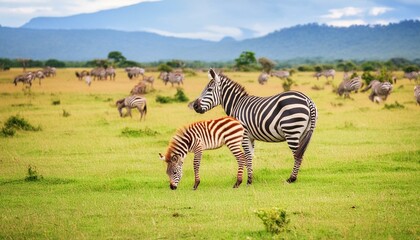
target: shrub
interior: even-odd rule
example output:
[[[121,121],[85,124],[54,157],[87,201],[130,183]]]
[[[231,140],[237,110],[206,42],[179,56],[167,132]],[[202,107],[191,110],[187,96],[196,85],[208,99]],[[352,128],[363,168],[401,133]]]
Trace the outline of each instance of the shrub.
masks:
[[[5,128],[12,128],[17,130],[32,131],[39,131],[41,130],[40,126],[36,127],[33,126],[29,123],[23,118],[17,115],[16,116],[12,116],[8,118],[8,120],[4,123]]]
[[[188,102],[189,100],[187,96],[186,96],[184,92],[181,88],[177,88],[177,91],[174,97],[172,98],[173,97],[162,96],[158,95],[156,98],[156,102],[163,103],[180,102]]]
[[[135,129],[131,129],[127,127],[123,129],[121,133],[123,135],[121,136],[130,137],[137,137],[150,136],[154,136],[158,135],[158,132],[151,129],[147,127],[143,130],[141,129],[137,130]]]
[[[38,172],[36,171],[36,167],[32,167],[30,164],[28,167],[27,174],[26,178],[25,176],[25,181],[37,181],[42,179],[43,178],[42,175],[38,175]]]
[[[273,234],[280,234],[281,232],[288,231],[288,225],[290,221],[287,217],[286,211],[275,207],[274,208],[268,209],[262,209],[258,210],[255,212],[258,217],[262,220],[264,225],[265,225],[267,231]]]
[[[284,91],[289,91],[294,82],[293,81],[291,78],[286,78],[288,79],[284,80],[283,84],[282,84]]]
[[[63,117],[69,117],[70,115],[71,114],[67,111],[63,109],[63,115],[62,113]]]
[[[52,100],[52,105],[60,105],[61,101],[60,103],[60,100]]]

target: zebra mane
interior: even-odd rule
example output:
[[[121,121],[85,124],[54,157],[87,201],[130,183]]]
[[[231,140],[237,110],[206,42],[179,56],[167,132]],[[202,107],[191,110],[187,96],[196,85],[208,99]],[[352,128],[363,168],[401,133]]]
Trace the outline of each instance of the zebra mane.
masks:
[[[165,161],[168,162],[170,161],[171,155],[175,150],[179,149],[179,145],[182,139],[184,139],[184,137],[188,129],[187,125],[178,129],[175,134],[172,138],[169,144],[169,146],[165,156]]]
[[[237,89],[242,93],[247,96],[249,95],[244,86],[241,85],[233,80],[232,80],[228,77],[225,75],[221,73],[217,74],[219,75],[221,82],[228,82],[229,85],[231,85],[236,89]]]

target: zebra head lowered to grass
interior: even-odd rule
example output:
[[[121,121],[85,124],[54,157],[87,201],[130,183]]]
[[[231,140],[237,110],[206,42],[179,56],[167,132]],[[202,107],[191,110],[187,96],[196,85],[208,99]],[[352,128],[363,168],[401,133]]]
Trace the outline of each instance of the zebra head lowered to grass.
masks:
[[[131,113],[131,109],[133,108],[137,108],[140,114],[140,120],[141,120],[146,116],[147,112],[147,107],[146,98],[136,95],[132,95],[125,98],[116,101],[116,105],[118,109],[121,118],[122,117],[123,117],[122,109],[125,108],[127,109],[126,115],[128,115],[132,117]]]
[[[198,113],[204,113],[210,110],[216,106],[221,105],[228,116],[234,117],[240,121],[246,130],[242,144],[247,161],[246,165],[248,173],[248,184],[251,184],[253,178],[252,161],[254,150],[254,144],[255,140],[267,142],[281,142],[286,141],[293,154],[295,160],[293,170],[287,182],[294,182],[297,178],[298,172],[305,152],[315,128],[317,117],[317,110],[315,105],[312,100],[301,92],[293,91],[289,91],[268,97],[261,97],[249,95],[245,90],[244,87],[221,74],[216,74],[211,68],[208,75],[209,82],[199,97],[189,105]]]
[[[188,152],[193,152],[194,156],[193,167],[194,167],[195,181],[193,189],[196,190],[200,182],[199,169],[203,151],[209,149],[216,149],[226,145],[235,157],[238,163],[237,180],[234,186],[235,189],[241,184],[242,180],[243,170],[245,163],[245,156],[241,149],[241,145],[244,133],[244,129],[239,121],[231,117],[223,117],[218,119],[205,121],[196,122],[184,128],[179,129],[174,137],[172,138],[165,156],[159,154],[161,159],[167,163],[167,173],[170,183],[170,188],[175,191],[182,176],[182,167],[186,156]]]
[[[377,80],[372,80],[367,87],[362,90],[362,92],[364,92],[370,89],[371,89],[371,94],[369,95],[369,99],[373,102],[379,103],[386,100],[389,95],[390,95],[393,88],[393,85],[389,82],[381,82]]]

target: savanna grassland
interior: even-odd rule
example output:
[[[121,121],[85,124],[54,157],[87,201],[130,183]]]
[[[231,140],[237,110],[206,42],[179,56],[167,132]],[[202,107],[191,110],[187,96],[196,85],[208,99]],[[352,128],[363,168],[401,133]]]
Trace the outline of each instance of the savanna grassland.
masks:
[[[342,80],[342,73],[329,85],[324,77],[318,81],[311,77],[311,73],[296,73],[291,77],[295,82],[291,89],[304,92],[314,100],[319,112],[317,127],[304,158],[297,183],[285,184],[293,166],[293,157],[286,144],[256,142],[253,185],[242,184],[238,189],[231,188],[236,180],[236,162],[226,147],[204,153],[201,166],[201,185],[193,192],[194,177],[192,165],[193,154],[189,154],[184,165],[184,175],[176,191],[170,190],[165,165],[158,157],[158,153],[163,153],[177,128],[199,120],[210,119],[226,115],[220,107],[201,115],[189,109],[186,103],[161,104],[155,101],[156,96],[174,96],[177,88],[164,85],[157,72],[145,73],[156,77],[154,90],[146,94],[148,111],[145,121],[140,122],[137,110],[133,110],[133,117],[120,118],[114,102],[126,96],[138,80],[130,80],[120,68],[115,81],[93,81],[90,87],[74,76],[75,69],[59,69],[56,77],[44,79],[41,86],[36,80],[29,91],[20,84],[14,86],[11,79],[23,70],[14,69],[0,73],[0,128],[12,115],[23,118],[41,131],[17,131],[13,137],[0,137],[0,239],[271,239],[262,222],[255,214],[256,210],[277,207],[285,210],[290,221],[287,231],[279,236],[288,239],[420,239],[420,106],[416,105],[413,95],[414,82],[400,78],[386,104],[374,104],[368,100],[368,92],[351,94],[352,99],[342,99],[331,90]],[[266,85],[259,85],[257,81],[258,73],[227,72],[226,75],[244,85],[250,94],[266,96],[283,91],[281,79],[271,77]],[[208,81],[206,73],[199,73],[195,76],[186,76],[183,90],[191,101],[197,97]],[[36,171],[37,181],[26,181],[29,166]]]

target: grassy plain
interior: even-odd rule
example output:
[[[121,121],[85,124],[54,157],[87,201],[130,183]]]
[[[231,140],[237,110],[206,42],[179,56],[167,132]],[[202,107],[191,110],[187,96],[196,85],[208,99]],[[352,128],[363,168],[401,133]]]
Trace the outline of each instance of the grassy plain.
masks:
[[[420,107],[416,105],[413,95],[413,83],[405,79],[399,80],[386,104],[393,104],[397,101],[405,108],[385,109],[383,104],[374,104],[368,100],[368,93],[351,94],[352,99],[342,99],[332,92],[332,85],[327,85],[325,78],[318,81],[308,73],[296,73],[292,78],[296,83],[291,89],[307,93],[317,105],[319,112],[317,127],[305,156],[297,183],[285,184],[293,166],[293,158],[285,142],[278,144],[257,142],[254,163],[254,183],[250,186],[244,184],[237,189],[232,189],[236,174],[236,161],[226,148],[205,152],[201,166],[201,183],[197,191],[193,191],[192,153],[187,157],[182,181],[176,191],[170,191],[164,164],[158,158],[158,152],[165,152],[168,142],[177,128],[195,121],[214,118],[225,115],[220,107],[202,115],[189,110],[186,103],[159,104],[155,100],[157,95],[174,96],[176,87],[166,86],[157,78],[158,72],[146,73],[156,77],[154,91],[146,95],[148,102],[148,114],[145,121],[139,122],[138,112],[133,110],[133,118],[120,118],[114,104],[116,100],[125,97],[137,81],[130,81],[122,71],[118,69],[116,81],[94,81],[90,87],[75,78],[73,69],[59,69],[56,77],[44,80],[40,86],[36,81],[30,91],[12,84],[13,77],[20,73],[22,69],[13,69],[7,72],[0,72],[0,127],[12,116],[19,115],[35,126],[41,126],[42,131],[32,132],[18,131],[14,137],[0,137],[0,239],[271,239],[271,235],[265,231],[264,226],[254,212],[259,209],[277,207],[285,209],[290,219],[290,231],[281,236],[287,239],[420,239]],[[266,96],[282,91],[282,80],[271,77],[264,87],[257,82],[258,73],[227,72],[228,76],[244,85],[250,94]],[[186,77],[184,91],[191,100],[197,97],[207,82],[206,72]],[[35,182],[24,181],[29,165],[35,166],[42,179]],[[340,72],[332,84],[337,86],[342,77]],[[313,90],[314,85],[323,90]],[[123,134],[131,131],[139,134]]]

